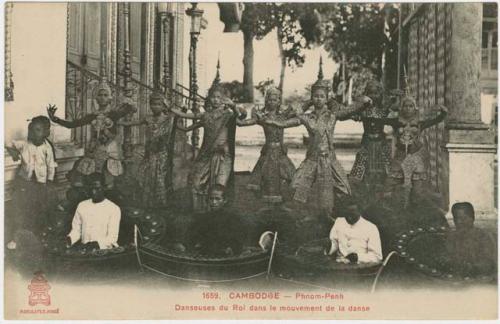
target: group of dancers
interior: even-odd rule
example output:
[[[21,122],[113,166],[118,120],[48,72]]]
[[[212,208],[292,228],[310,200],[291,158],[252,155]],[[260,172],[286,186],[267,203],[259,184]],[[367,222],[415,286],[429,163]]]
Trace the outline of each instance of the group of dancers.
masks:
[[[71,174],[76,180],[97,172],[104,176],[106,189],[113,189],[116,178],[124,174],[123,155],[118,126],[144,126],[146,130],[145,154],[139,168],[140,204],[145,208],[162,208],[169,205],[173,187],[173,160],[176,130],[187,132],[200,127],[204,130],[203,141],[189,172],[188,182],[191,189],[192,205],[195,213],[210,210],[211,194],[226,197],[233,174],[236,127],[259,125],[264,129],[265,141],[260,157],[253,170],[248,188],[260,192],[263,201],[278,206],[283,204],[283,188],[289,184],[293,190],[293,200],[310,206],[320,214],[335,218],[336,200],[342,201],[342,197],[351,196],[364,201],[377,200],[381,194],[393,193],[401,198],[403,208],[409,207],[411,194],[423,187],[428,188],[428,170],[429,158],[421,136],[423,130],[442,121],[447,114],[446,107],[438,106],[438,116],[430,119],[423,119],[414,99],[405,95],[398,101],[396,109],[385,107],[383,99],[384,91],[380,82],[374,79],[367,81],[363,96],[356,97],[351,105],[345,105],[330,97],[331,85],[324,79],[321,64],[318,77],[311,89],[311,98],[298,109],[281,109],[282,95],[278,88],[270,87],[265,94],[265,107],[261,110],[254,108],[248,119],[246,111],[231,101],[226,88],[216,79],[209,90],[202,112],[187,112],[170,105],[162,94],[155,91],[149,98],[151,115],[135,122],[122,118],[135,112],[136,108],[130,100],[124,100],[114,108],[111,89],[104,78],[93,91],[94,111],[72,121],[66,121],[56,116],[56,107],[51,105],[47,108],[49,120],[68,129],[90,125],[92,130],[91,140],[86,148],[84,157],[76,162]],[[349,119],[362,121],[364,129],[361,146],[349,176],[343,169],[336,156],[334,133],[336,122]],[[284,137],[284,129],[303,125],[310,136],[305,159],[297,169],[288,157]],[[50,128],[50,122],[41,115],[43,132],[41,142],[48,143],[53,158],[53,149],[45,130]],[[385,136],[384,128],[391,125],[396,142],[394,150]],[[38,177],[37,164],[45,162],[34,159],[25,167]],[[194,122],[188,127],[178,122],[179,118],[190,119]],[[55,168],[55,159],[46,158],[51,168]],[[38,178],[35,183],[44,182]]]
[[[337,197],[353,195],[352,188],[368,188],[372,196],[373,191],[380,191],[380,186],[402,184],[404,204],[408,205],[411,189],[428,180],[428,155],[421,136],[423,130],[440,122],[445,118],[447,112],[445,107],[439,105],[437,117],[429,119],[423,119],[414,99],[409,96],[402,97],[398,102],[397,110],[384,107],[382,84],[374,79],[368,81],[363,96],[354,99],[352,105],[344,105],[330,97],[331,85],[325,80],[320,66],[317,81],[311,86],[311,99],[296,111],[285,110],[281,108],[282,94],[277,88],[270,87],[265,94],[265,105],[263,110],[253,109],[249,119],[246,112],[231,101],[227,91],[217,78],[209,90],[203,112],[190,112],[170,106],[161,94],[155,91],[150,97],[151,115],[139,121],[123,121],[122,117],[135,111],[134,105],[127,101],[112,110],[111,89],[104,79],[95,89],[94,96],[97,107],[94,112],[72,121],[65,121],[55,116],[56,108],[49,105],[48,112],[50,120],[69,129],[90,124],[94,133],[83,157],[73,169],[84,175],[100,171],[104,174],[107,185],[112,187],[114,178],[123,174],[121,144],[116,130],[118,125],[126,126],[143,125],[146,129],[145,155],[140,167],[139,179],[142,194],[140,200],[144,207],[159,208],[167,205],[172,189],[172,158],[175,139],[175,130],[188,131],[201,127],[204,131],[203,142],[189,173],[189,183],[192,193],[194,211],[207,209],[210,189],[226,190],[233,174],[235,128],[259,124],[264,130],[265,144],[261,151],[261,155],[253,170],[248,188],[260,191],[263,200],[272,203],[282,203],[282,186],[289,183],[294,190],[293,200],[317,207],[325,214],[331,215]],[[350,174],[346,174],[336,157],[334,134],[336,122],[348,119],[360,120],[363,124],[364,130],[361,146]],[[305,158],[297,170],[288,157],[284,139],[284,129],[304,125],[309,135],[309,141]],[[384,131],[386,125],[391,126],[396,140],[395,150],[386,138]],[[175,118],[193,119],[192,125],[184,127]]]

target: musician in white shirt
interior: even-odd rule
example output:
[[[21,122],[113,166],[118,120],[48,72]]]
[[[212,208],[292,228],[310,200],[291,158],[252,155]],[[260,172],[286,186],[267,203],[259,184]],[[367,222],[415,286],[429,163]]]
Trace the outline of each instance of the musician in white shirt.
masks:
[[[327,255],[336,255],[336,262],[359,264],[366,263],[380,263],[382,260],[382,251],[379,231],[375,225],[362,217],[355,202],[350,201],[343,211],[343,217],[338,217],[330,232],[331,247]]]
[[[117,243],[118,239],[121,215],[120,207],[104,197],[104,179],[101,173],[95,173],[88,176],[88,184],[90,188],[91,199],[83,201],[77,207],[72,223],[72,228],[67,238],[67,247],[71,246],[80,241],[81,244],[88,248],[95,249],[109,249],[115,247],[119,247]]]

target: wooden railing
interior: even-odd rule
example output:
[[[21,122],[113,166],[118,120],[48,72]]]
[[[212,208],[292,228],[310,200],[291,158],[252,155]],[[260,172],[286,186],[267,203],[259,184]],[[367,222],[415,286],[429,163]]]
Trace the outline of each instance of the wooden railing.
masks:
[[[93,99],[93,92],[95,88],[99,83],[101,79],[99,75],[71,61],[67,61],[66,90],[66,119],[73,120],[81,117],[97,108]],[[132,119],[138,119],[144,117],[149,111],[149,97],[155,89],[151,86],[131,77],[129,81],[129,89],[131,89],[132,94],[131,98],[137,108],[137,112],[132,117]],[[185,93],[183,85],[178,84],[176,89],[170,89],[170,96],[163,96],[175,107],[188,111],[192,108],[190,95]],[[86,147],[91,135],[89,126],[88,125],[72,130],[72,141],[81,147]],[[114,83],[107,81],[112,91],[112,101],[111,106],[116,107],[120,102],[120,96],[123,96],[124,88]],[[143,131],[138,127],[132,127],[132,144],[136,145],[145,143],[145,136]],[[165,88],[160,84],[162,88],[158,90],[165,95]],[[197,98],[204,99],[199,94]],[[117,74],[121,76],[122,72]]]

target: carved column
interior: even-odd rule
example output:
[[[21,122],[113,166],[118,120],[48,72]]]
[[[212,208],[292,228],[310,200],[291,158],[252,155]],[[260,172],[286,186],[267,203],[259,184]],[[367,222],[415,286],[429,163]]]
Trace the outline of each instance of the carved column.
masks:
[[[190,66],[192,67],[191,70],[192,76],[191,74],[190,96],[191,96],[192,110],[193,113],[199,113],[200,111],[198,104],[198,99],[197,70],[196,53],[197,47],[198,35],[191,33],[191,50],[192,52]],[[195,158],[197,153],[197,149],[199,146],[199,142],[200,138],[199,133],[199,129],[192,130],[192,137],[191,137],[193,152],[193,159]]]
[[[132,100],[133,91],[131,81],[132,72],[131,69],[130,37],[130,3],[122,3],[123,7],[123,60],[123,94],[126,98],[126,100]],[[123,132],[123,150],[125,158],[130,157],[132,150],[132,130],[130,126],[125,126]],[[127,120],[132,120],[132,113],[124,118]]]
[[[171,82],[169,60],[170,48],[170,44],[169,40],[170,36],[170,21],[171,15],[168,11],[162,14],[162,29],[163,27],[162,34],[164,47],[163,54],[163,75],[162,82],[164,86],[165,94],[168,102],[170,103],[171,97]]]
[[[457,202],[467,201],[473,204],[477,213],[477,218],[495,219],[496,215],[494,211],[494,175],[496,146],[494,142],[494,134],[488,125],[481,123],[481,88],[480,84],[481,70],[481,55],[482,3],[454,3],[446,5],[447,25],[447,56],[449,55],[447,62],[446,103],[449,109],[448,127],[448,143],[446,147],[449,154],[449,190],[450,206]]]
[[[123,74],[124,76],[124,84],[125,95],[131,97],[131,77],[132,73],[131,68],[130,40],[130,3],[124,3],[123,6],[124,31],[123,32],[124,38],[123,42],[124,46],[123,50],[124,60]]]
[[[450,80],[451,88],[451,104],[448,121],[450,129],[485,129],[488,127],[481,122],[480,82],[481,68],[481,51],[482,7],[482,3],[455,3],[449,5],[447,14],[451,16],[451,31],[449,40],[450,44],[449,49],[451,53],[447,76]]]
[[[117,75],[116,71],[117,63],[116,65],[117,51],[117,28],[118,22],[117,18],[118,12],[117,3],[107,3],[108,11],[108,21],[107,19],[108,30],[107,53],[108,71],[107,75],[111,83],[117,84]]]

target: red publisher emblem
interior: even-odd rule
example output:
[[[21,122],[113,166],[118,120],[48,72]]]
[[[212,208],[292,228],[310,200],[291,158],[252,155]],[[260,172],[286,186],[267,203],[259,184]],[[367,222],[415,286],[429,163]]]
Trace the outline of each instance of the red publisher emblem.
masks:
[[[41,305],[50,306],[51,302],[50,296],[48,292],[50,290],[50,286],[41,271],[36,271],[33,278],[28,286],[30,292],[29,299],[29,305],[34,306],[38,304],[43,304]]]

